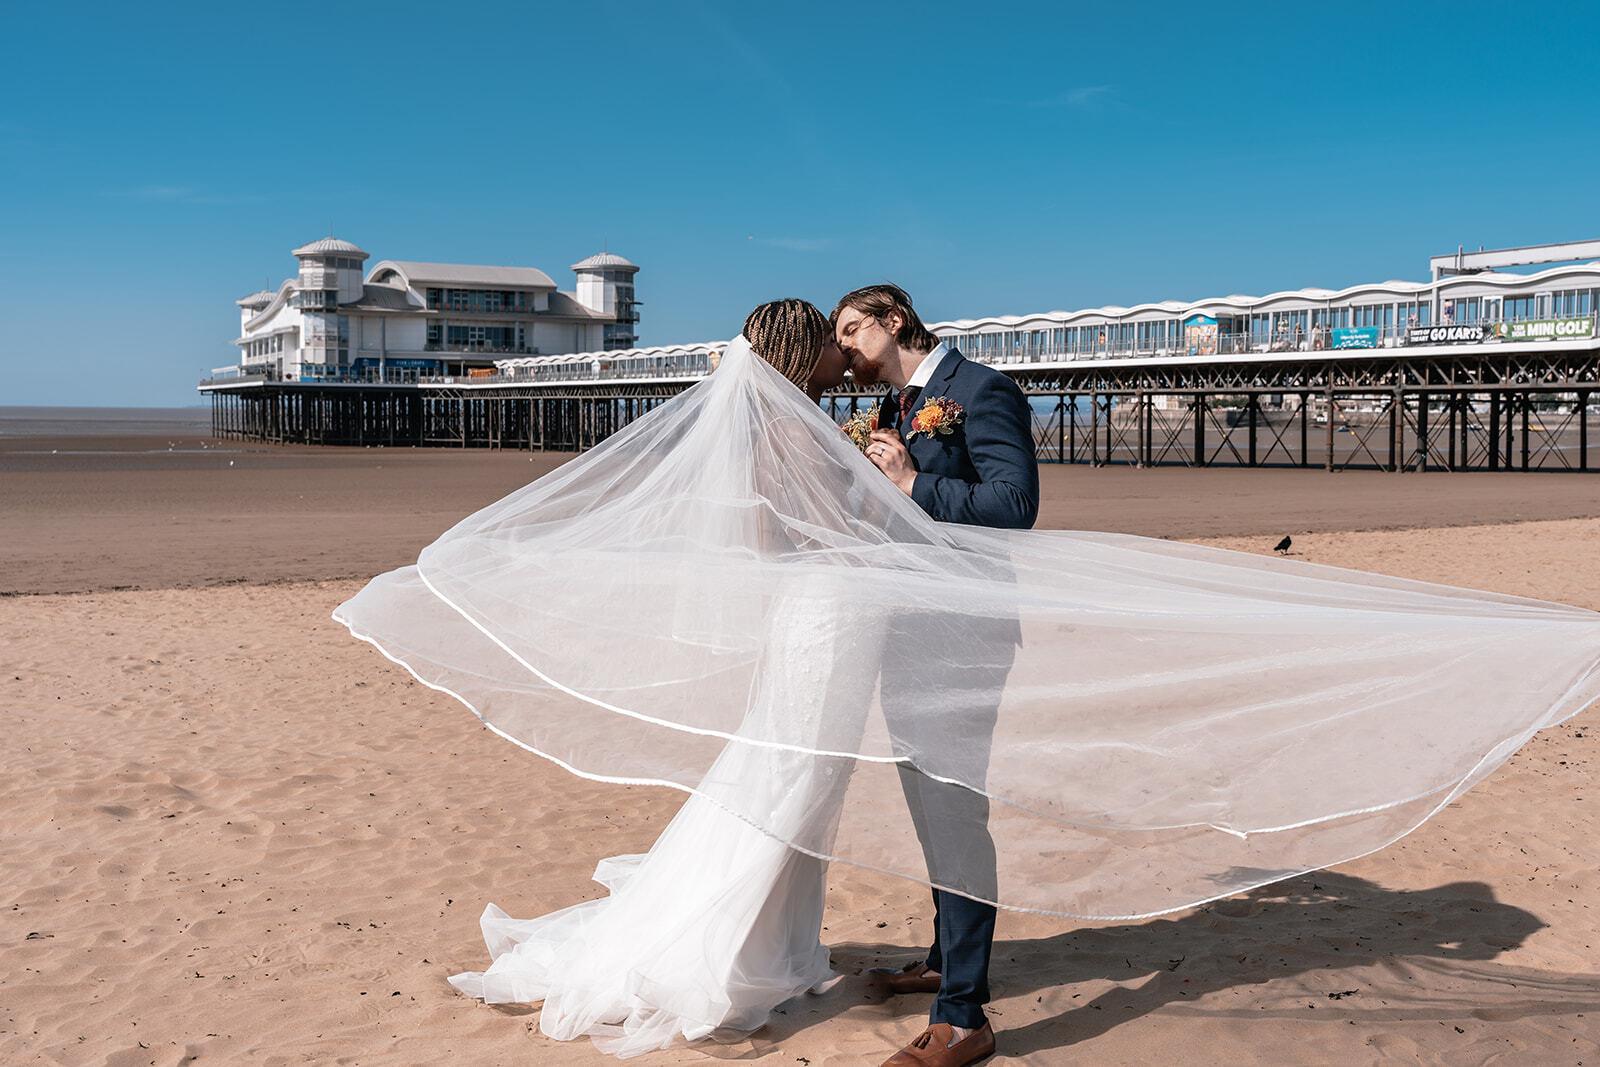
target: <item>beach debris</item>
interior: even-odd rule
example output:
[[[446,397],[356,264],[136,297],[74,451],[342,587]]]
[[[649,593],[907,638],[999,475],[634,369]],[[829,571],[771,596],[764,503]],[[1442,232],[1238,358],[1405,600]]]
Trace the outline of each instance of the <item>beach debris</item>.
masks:
[[[1274,551],[1279,554],[1284,555],[1288,554],[1292,544],[1292,537],[1286,534],[1274,547]]]

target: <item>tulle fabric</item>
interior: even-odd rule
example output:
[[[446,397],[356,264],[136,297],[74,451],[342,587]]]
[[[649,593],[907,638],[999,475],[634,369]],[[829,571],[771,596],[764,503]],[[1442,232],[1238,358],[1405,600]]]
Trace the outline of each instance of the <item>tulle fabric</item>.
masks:
[[[1569,606],[1131,536],[1095,533],[1001,531],[935,523],[862,457],[831,421],[738,339],[711,376],[590,452],[457,524],[408,567],[376,578],[335,616],[428,684],[456,695],[498,733],[587,777],[680,788],[781,845],[1021,909],[1100,919],[1139,919],[1360,856],[1397,839],[1493,770],[1535,732],[1578,712],[1600,695],[1600,614]],[[839,781],[826,819],[787,820],[778,795],[739,777],[724,789],[713,772],[732,753],[789,753]],[[794,589],[806,588],[805,626],[840,635],[833,660],[805,679],[763,657],[795,609]],[[759,713],[785,689],[827,686],[834,671],[872,684],[799,724]]]
[[[782,837],[803,836],[828,841],[852,765],[790,748],[729,743],[646,856],[616,856],[600,862],[594,877],[610,894],[533,920],[515,920],[491,903],[480,921],[493,964],[484,972],[451,977],[455,988],[491,1003],[543,1003],[539,1025],[545,1034],[564,1041],[587,1035],[605,1052],[625,1058],[722,1033],[742,1035],[763,1025],[775,1007],[832,979],[828,950],[820,942],[827,864],[786,844]],[[826,577],[789,582],[763,646],[761,674],[768,680],[742,728],[776,739],[813,743],[822,737],[846,747],[860,734],[877,672],[879,630],[864,612],[845,627],[832,627],[832,605],[839,592]],[[753,807],[771,813],[771,824],[759,829],[730,810]]]

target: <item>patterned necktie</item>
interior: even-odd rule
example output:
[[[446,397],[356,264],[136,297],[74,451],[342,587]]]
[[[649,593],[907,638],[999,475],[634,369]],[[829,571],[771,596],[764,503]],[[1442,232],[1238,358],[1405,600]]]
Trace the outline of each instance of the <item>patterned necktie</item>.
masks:
[[[903,426],[920,392],[920,387],[908,387],[900,391],[899,401],[900,415],[900,424]]]

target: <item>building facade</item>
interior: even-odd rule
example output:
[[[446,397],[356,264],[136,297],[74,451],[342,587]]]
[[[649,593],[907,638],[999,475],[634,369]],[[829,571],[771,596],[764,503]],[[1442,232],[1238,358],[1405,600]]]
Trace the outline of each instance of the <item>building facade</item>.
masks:
[[[1224,356],[1254,354],[1594,338],[1594,314],[1600,307],[1600,263],[1583,263],[1526,274],[1487,271],[1446,276],[1430,282],[1386,281],[1333,290],[1309,288],[1255,296],[1234,295],[1189,302],[1176,301],[938,322],[930,328],[971,357],[991,364],[1088,359]]]
[[[630,347],[637,344],[636,264],[606,251],[571,266],[577,281],[573,292],[560,291],[551,276],[536,268],[448,264],[386,259],[366,268],[369,254],[348,241],[330,237],[294,249],[299,271],[273,290],[263,290],[237,300],[241,318],[238,364],[213,370],[213,381],[236,377],[286,381],[403,381],[445,376],[493,375],[496,359]]]
[[[930,329],[970,358],[998,366],[1072,364],[1085,360],[1190,359],[1373,349],[1457,347],[1512,342],[1595,342],[1600,308],[1600,261],[1574,262],[1600,255],[1600,240],[1432,257],[1432,280],[1366,283],[1341,289],[1307,288],[1256,296],[1234,295],[1191,301],[1172,301],[930,322]],[[719,352],[725,340],[667,347],[505,358],[498,362],[501,375],[513,380],[541,381],[692,376],[710,371],[709,353]],[[1539,266],[1549,263],[1561,264],[1525,274],[1503,270],[1508,266]]]

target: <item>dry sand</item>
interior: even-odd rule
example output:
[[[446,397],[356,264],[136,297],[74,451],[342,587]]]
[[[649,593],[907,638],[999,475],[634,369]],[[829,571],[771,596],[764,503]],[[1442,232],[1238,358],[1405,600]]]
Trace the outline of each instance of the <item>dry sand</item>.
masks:
[[[0,598],[0,697],[11,739],[0,755],[6,838],[0,936],[0,1062],[122,1065],[198,1063],[571,1064],[607,1062],[586,1043],[556,1044],[537,1034],[535,1012],[488,1008],[454,994],[444,976],[485,962],[476,916],[488,899],[527,916],[599,895],[589,876],[596,858],[644,848],[678,804],[677,793],[584,783],[490,735],[458,704],[417,684],[327,618],[358,581],[291,581],[395,565],[455,518],[527,478],[525,454],[243,452],[249,467],[179,466],[125,456],[65,469],[0,472],[0,531],[10,547],[0,589],[78,588],[95,592]],[[1600,1063],[1600,877],[1595,866],[1597,725],[1593,711],[1534,740],[1496,775],[1397,846],[1357,862],[1164,920],[1087,926],[1003,913],[993,978],[1002,1063]],[[1077,471],[1047,473],[1055,525],[1240,535],[1213,542],[1255,551],[1292,531],[1302,558],[1600,607],[1600,518],[1504,523],[1512,515],[1586,514],[1595,494],[1587,480],[1543,477],[1328,476],[1318,472]],[[670,1052],[643,1062],[690,1063],[725,1057],[809,1065],[875,1064],[920,1028],[927,998],[872,1003],[849,981],[826,996],[801,1000],[764,1032],[736,1045]],[[843,969],[903,960],[927,931],[926,891],[839,866],[824,935]],[[1420,529],[1317,533],[1319,528],[1408,525]]]

